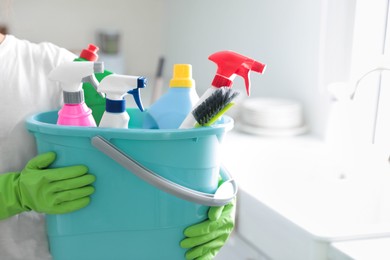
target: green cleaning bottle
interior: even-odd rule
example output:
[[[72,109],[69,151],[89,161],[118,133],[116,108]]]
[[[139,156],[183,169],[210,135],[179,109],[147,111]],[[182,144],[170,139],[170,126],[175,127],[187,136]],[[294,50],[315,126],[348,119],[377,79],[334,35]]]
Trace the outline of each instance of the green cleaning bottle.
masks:
[[[84,96],[86,105],[92,110],[92,115],[95,120],[97,125],[99,125],[101,119],[105,111],[106,101],[103,95],[97,91],[96,86],[89,82],[84,82],[83,84]],[[98,61],[98,55],[97,53],[99,49],[98,47],[92,44],[89,44],[87,49],[82,50],[79,57],[74,60],[77,61]],[[104,69],[103,73],[95,73],[95,77],[100,83],[102,79],[113,73]]]

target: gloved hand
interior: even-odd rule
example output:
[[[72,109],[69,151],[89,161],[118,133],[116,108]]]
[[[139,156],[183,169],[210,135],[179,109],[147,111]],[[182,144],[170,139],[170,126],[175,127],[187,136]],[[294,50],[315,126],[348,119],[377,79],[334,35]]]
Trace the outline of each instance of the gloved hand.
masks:
[[[94,192],[94,188],[89,185],[95,181],[95,177],[91,174],[87,174],[88,169],[84,166],[72,166],[60,168],[46,169],[54,161],[57,155],[53,152],[48,152],[31,159],[20,173],[12,173],[0,174],[0,219],[4,219],[22,212],[32,210],[42,213],[55,214],[59,214],[71,212],[82,208],[89,204],[90,200],[89,196]]]
[[[184,234],[187,237],[179,243],[182,248],[192,248],[187,251],[185,256],[188,260],[192,259],[201,260],[209,260],[213,259],[225,243],[229,237],[234,228],[235,220],[235,206],[236,204],[235,199],[225,206],[217,207],[210,207],[208,214],[208,219],[198,224],[196,224],[185,229]]]

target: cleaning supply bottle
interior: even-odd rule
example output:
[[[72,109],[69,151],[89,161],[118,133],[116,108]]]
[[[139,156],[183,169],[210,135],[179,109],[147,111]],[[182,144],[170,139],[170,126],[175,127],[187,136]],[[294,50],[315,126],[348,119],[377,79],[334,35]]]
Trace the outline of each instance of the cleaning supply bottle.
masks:
[[[266,66],[266,65],[253,59],[247,57],[232,51],[221,51],[213,54],[208,57],[208,59],[216,63],[218,67],[216,74],[212,82],[211,86],[201,97],[194,107],[195,108],[201,104],[205,100],[209,97],[218,89],[222,87],[231,87],[234,79],[237,75],[243,77],[246,87],[247,95],[250,96],[250,82],[249,75],[250,71],[254,71],[262,74]],[[180,128],[193,128],[196,123],[196,121],[191,112],[188,114],[180,126]]]
[[[192,78],[192,66],[189,64],[175,64],[173,68],[173,76],[170,82],[168,92],[162,96],[153,104],[149,108],[145,117],[143,126],[144,128],[171,129],[177,129],[187,115],[187,114],[191,112],[192,108],[199,99],[199,97],[195,89],[195,82]]]
[[[105,110],[106,101],[104,95],[103,95],[97,91],[97,85],[93,82],[84,82],[83,86],[85,101],[88,107],[92,110],[92,114],[97,125],[99,125],[102,116]],[[99,48],[95,45],[89,44],[87,48],[81,51],[79,57],[74,60],[76,61],[98,61],[99,56],[98,55]],[[95,73],[95,76],[98,82],[99,82],[105,77],[113,73],[105,69],[102,73]]]
[[[105,93],[106,97],[106,108],[104,112],[100,122],[99,127],[124,128],[128,128],[128,125],[130,118],[129,114],[126,111],[126,102],[124,98],[125,95],[129,94],[133,95],[133,97],[138,107],[142,111],[144,111],[140,96],[140,88],[144,88],[147,84],[147,80],[145,77],[111,74],[102,79],[98,87],[98,91]],[[136,86],[136,89],[129,90],[129,88]]]
[[[61,64],[50,72],[49,77],[51,79],[60,82],[63,92],[63,97],[64,103],[63,107],[59,110],[57,124],[61,125],[84,126],[96,127],[96,123],[92,115],[92,110],[84,103],[84,96],[82,88],[82,83],[84,78],[93,77],[94,73],[103,71],[103,63],[99,62],[67,62]]]

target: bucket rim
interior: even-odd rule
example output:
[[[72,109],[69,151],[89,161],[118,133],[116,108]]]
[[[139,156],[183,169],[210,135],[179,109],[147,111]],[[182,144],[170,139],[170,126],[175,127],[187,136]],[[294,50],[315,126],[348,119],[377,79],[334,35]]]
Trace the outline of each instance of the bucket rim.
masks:
[[[234,120],[230,117],[225,115],[221,118],[220,122],[214,124],[210,126],[186,129],[155,129],[133,128],[122,129],[118,128],[82,127],[84,126],[66,126],[40,121],[37,117],[48,117],[54,113],[58,114],[58,110],[51,110],[45,112],[37,113],[30,116],[25,120],[27,129],[31,132],[38,132],[38,133],[72,137],[76,136],[81,137],[92,137],[98,135],[103,135],[107,138],[137,139],[140,140],[156,140],[197,138],[199,137],[211,135],[218,135],[231,130],[234,124]]]

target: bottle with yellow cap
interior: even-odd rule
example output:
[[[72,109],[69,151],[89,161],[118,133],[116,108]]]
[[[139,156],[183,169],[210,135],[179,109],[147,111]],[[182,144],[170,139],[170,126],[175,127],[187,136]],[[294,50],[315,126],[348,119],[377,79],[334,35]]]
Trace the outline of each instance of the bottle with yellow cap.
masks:
[[[173,76],[170,82],[168,91],[146,110],[143,126],[144,128],[159,129],[175,129],[179,127],[187,115],[187,114],[191,112],[193,107],[199,99],[198,95],[195,88],[195,82],[192,78],[192,66],[189,64],[175,64],[173,68]]]

